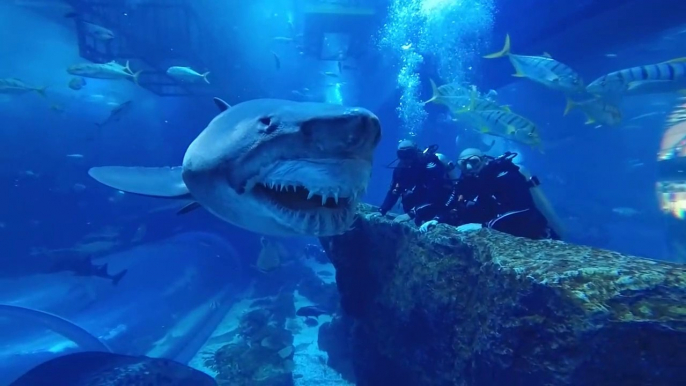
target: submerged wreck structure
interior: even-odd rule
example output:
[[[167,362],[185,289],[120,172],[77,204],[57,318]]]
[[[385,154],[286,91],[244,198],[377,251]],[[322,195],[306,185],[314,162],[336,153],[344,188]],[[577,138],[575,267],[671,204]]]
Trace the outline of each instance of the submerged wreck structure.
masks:
[[[485,229],[468,233],[460,233],[443,224],[427,234],[386,217],[366,218],[376,208],[361,204],[360,217],[352,231],[340,236],[321,238],[322,245],[335,266],[344,317],[339,317],[320,330],[320,335],[335,332],[337,336],[324,336],[330,356],[339,368],[350,368],[358,385],[474,385],[686,385],[686,266],[623,255],[618,253],[554,241],[532,241]],[[341,353],[348,353],[349,367],[341,363]]]

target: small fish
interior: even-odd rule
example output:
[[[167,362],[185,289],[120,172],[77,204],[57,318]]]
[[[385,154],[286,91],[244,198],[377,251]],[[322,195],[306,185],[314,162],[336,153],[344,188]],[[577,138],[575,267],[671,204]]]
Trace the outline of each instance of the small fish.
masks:
[[[193,82],[199,81],[200,79],[204,80],[207,84],[211,84],[207,78],[210,72],[206,72],[201,74],[192,69],[188,67],[177,66],[173,66],[169,67],[166,73],[171,77],[180,81]]]
[[[625,217],[632,217],[637,215],[641,212],[633,208],[627,207],[617,207],[612,209],[612,212]]]
[[[65,111],[64,106],[60,104],[56,103],[52,103],[49,108],[50,108],[50,110],[56,113],[64,113]]]
[[[8,94],[19,95],[24,94],[28,92],[35,92],[44,97],[46,96],[45,92],[48,87],[37,87],[29,85],[20,80],[16,78],[7,78],[3,79],[0,79],[0,94]]]
[[[485,59],[497,58],[508,56],[516,71],[512,76],[519,77],[525,77],[544,85],[549,88],[569,93],[583,91],[584,85],[580,75],[568,66],[551,58],[549,54],[544,53],[544,56],[533,56],[515,55],[510,52],[510,39],[509,34],[506,37],[505,44],[502,50],[498,52],[484,56]]]
[[[567,104],[563,115],[566,116],[572,109],[577,108],[584,112],[587,118],[586,124],[592,124],[597,122],[605,125],[614,126],[620,123],[622,119],[622,113],[618,107],[599,98],[594,98],[582,101],[574,101],[567,97]]]
[[[647,118],[653,116],[659,116],[664,114],[665,113],[660,111],[658,112],[654,112],[642,114],[631,118],[629,121],[639,120],[645,118]]]
[[[280,37],[274,37],[273,40],[274,42],[283,43],[289,43],[293,42],[293,39],[294,38],[278,36]]]
[[[81,158],[85,157],[81,154],[75,153],[74,154],[70,154],[66,155],[66,157],[73,158]]]
[[[171,385],[218,386],[217,382],[211,376],[183,364],[167,359],[142,356],[134,356],[104,352],[85,351],[64,355],[51,359],[36,366],[12,382],[7,386],[53,386],[57,385],[86,386],[106,385],[111,386],[156,386]]]
[[[70,66],[67,70],[69,74],[88,78],[103,79],[131,79],[138,85],[138,78],[142,71],[134,73],[131,71],[128,60],[124,66],[119,64],[115,61],[110,61],[112,62],[102,64],[94,63],[83,63]]]
[[[339,75],[333,72],[321,72],[321,74],[329,77],[338,78],[339,76]]]
[[[672,60],[660,63],[633,67],[613,72],[600,77],[589,84],[586,89],[591,94],[602,96],[610,96],[633,95],[668,93],[677,92],[686,92],[686,58],[677,58]]]
[[[325,310],[317,306],[307,306],[299,308],[296,312],[296,316],[312,317],[316,318],[324,314],[330,314],[331,312]]]
[[[607,57],[610,58],[615,58],[619,55],[612,53],[608,53],[604,55]]]
[[[94,124],[100,129],[112,123],[117,122],[125,115],[129,112],[132,106],[132,101],[127,101],[118,105],[111,110],[109,115],[103,122]]]
[[[70,89],[75,90],[80,90],[86,85],[86,81],[84,78],[80,77],[74,77],[69,81],[68,86]]]
[[[275,52],[271,51],[271,52],[273,56],[275,61],[275,65],[277,69],[280,69],[281,67],[281,62],[279,57]]]

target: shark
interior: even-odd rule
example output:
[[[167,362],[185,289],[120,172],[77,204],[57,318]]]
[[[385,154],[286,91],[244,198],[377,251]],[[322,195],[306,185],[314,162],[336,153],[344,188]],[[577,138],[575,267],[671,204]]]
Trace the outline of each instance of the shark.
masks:
[[[139,167],[105,166],[90,168],[89,175],[102,184],[124,192],[157,197],[191,200],[191,204],[182,209],[182,214],[202,207],[221,219],[244,229],[270,236],[331,236],[345,233],[353,225],[358,201],[366,190],[370,178],[374,152],[381,139],[381,126],[378,117],[364,108],[331,104],[272,99],[253,99],[232,106],[218,98],[213,98],[220,112],[187,148],[181,166],[165,167]]]

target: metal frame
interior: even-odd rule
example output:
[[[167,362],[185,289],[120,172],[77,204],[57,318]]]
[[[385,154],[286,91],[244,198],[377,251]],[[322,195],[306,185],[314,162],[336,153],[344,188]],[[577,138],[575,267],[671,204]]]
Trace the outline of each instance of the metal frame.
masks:
[[[202,26],[190,2],[186,0],[158,0],[148,1],[128,10],[122,0],[66,0],[79,15],[76,24],[80,56],[92,62],[105,63],[114,60],[122,62],[129,60],[133,71],[143,71],[138,81],[141,86],[160,96],[212,95],[212,87],[206,84],[191,84],[181,83],[165,74],[170,65],[184,65],[199,69],[207,68],[201,58],[208,48]],[[117,36],[114,40],[107,42],[98,41],[87,35],[83,22],[90,22],[113,30]]]

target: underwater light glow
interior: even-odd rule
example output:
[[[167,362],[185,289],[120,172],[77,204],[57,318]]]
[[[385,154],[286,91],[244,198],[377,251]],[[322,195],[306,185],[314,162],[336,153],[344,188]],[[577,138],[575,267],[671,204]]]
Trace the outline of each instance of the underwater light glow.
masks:
[[[326,103],[336,104],[341,105],[343,104],[342,88],[342,84],[339,82],[334,84],[327,88],[326,95]]]
[[[420,97],[419,65],[423,62],[425,55],[431,55],[437,58],[438,66],[437,70],[442,83],[467,82],[468,72],[472,70],[471,60],[475,58],[485,35],[489,33],[493,24],[493,0],[393,0],[389,9],[388,20],[381,32],[378,48],[391,51],[401,63],[401,69],[398,75],[398,87],[402,89],[402,95],[398,110],[405,131],[411,136],[418,133],[427,115]]]
[[[686,219],[686,161],[686,126],[686,120],[680,119],[686,110],[686,102],[675,108],[674,112],[667,120],[668,127],[663,134],[657,157],[660,172],[656,186],[656,191],[661,211],[681,220]]]
[[[423,0],[421,3],[421,8],[420,8],[422,16],[427,16],[439,12],[448,7],[456,1],[452,0]]]

